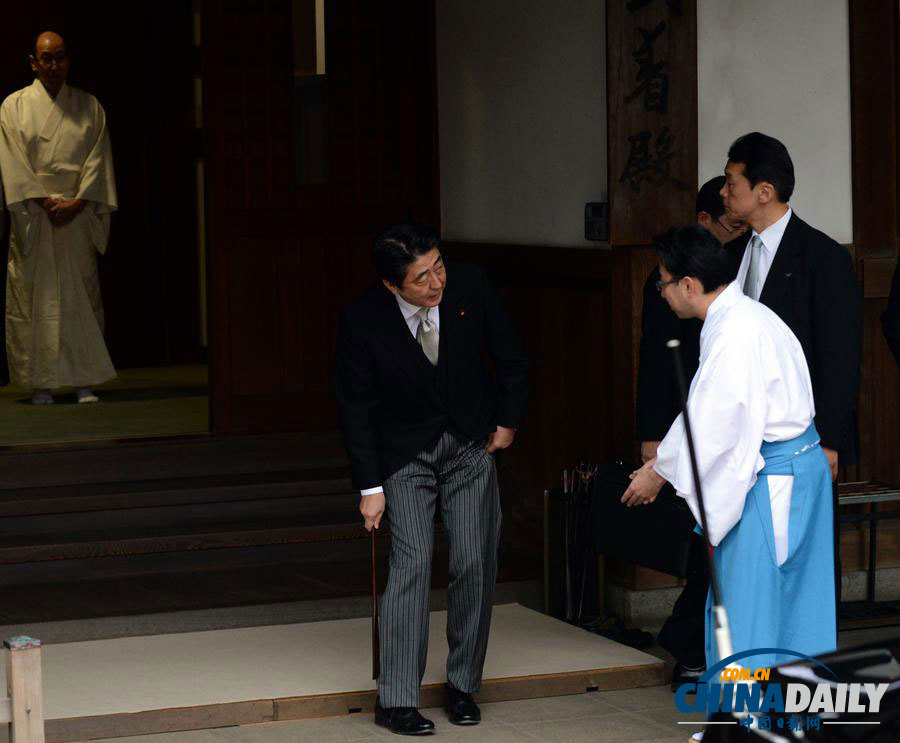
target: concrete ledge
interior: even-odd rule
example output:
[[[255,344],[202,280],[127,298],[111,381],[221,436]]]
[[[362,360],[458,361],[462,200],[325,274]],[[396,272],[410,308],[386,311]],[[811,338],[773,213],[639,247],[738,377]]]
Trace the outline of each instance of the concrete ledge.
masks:
[[[647,589],[631,589],[609,584],[606,594],[606,608],[608,613],[614,615],[630,626],[643,628],[648,631],[654,631],[661,627],[670,614],[674,603],[682,591],[682,587]],[[882,568],[877,570],[876,583],[876,601],[900,600],[900,568]],[[868,570],[845,572],[842,578],[842,601],[857,601],[865,599]]]

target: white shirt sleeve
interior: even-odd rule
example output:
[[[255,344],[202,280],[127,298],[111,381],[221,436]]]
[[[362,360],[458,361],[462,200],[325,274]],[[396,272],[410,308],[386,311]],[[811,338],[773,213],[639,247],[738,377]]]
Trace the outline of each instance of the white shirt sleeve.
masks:
[[[760,450],[765,428],[767,399],[758,350],[742,344],[742,338],[721,341],[701,366],[692,383],[688,401],[688,410],[696,451],[699,474],[702,484],[710,541],[715,547],[740,519],[748,492],[756,482],[756,473],[765,465]],[[695,490],[683,417],[679,415],[659,447],[655,469],[687,502],[698,523],[702,523]]]
[[[371,488],[363,489],[360,492],[361,496],[367,496],[375,494],[383,491],[383,487],[381,486]]]

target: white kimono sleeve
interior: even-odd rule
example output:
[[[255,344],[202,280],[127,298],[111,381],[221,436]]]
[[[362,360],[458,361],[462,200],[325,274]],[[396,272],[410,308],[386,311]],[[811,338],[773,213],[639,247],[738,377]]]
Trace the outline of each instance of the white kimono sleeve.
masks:
[[[765,464],[760,452],[765,428],[767,397],[758,351],[741,345],[741,339],[719,339],[719,348],[713,348],[698,370],[688,397],[688,408],[706,511],[710,543],[716,546],[740,519],[748,492],[755,483],[757,474]],[[680,496],[685,498],[697,521],[701,523],[699,507],[695,491],[683,417],[680,414],[659,446],[655,470],[672,485]]]
[[[6,202],[10,210],[22,213],[29,213],[28,200],[46,198],[49,194],[36,177],[29,160],[20,135],[21,128],[16,120],[15,112],[12,105],[8,102],[0,108],[0,172],[2,176]],[[32,212],[40,211],[39,207]]]
[[[93,202],[96,215],[100,215],[115,211],[117,207],[117,199],[114,175],[111,144],[106,124],[105,113],[102,107],[97,102],[94,114],[94,125],[97,135],[81,167],[77,198]]]

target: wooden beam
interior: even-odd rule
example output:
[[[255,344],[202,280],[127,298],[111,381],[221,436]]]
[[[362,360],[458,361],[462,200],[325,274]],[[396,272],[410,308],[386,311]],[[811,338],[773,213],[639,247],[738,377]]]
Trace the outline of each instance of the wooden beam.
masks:
[[[608,134],[608,189],[610,204],[610,242],[613,246],[648,245],[655,235],[672,225],[693,220],[698,175],[697,108],[697,32],[695,0],[672,2],[646,2],[632,0],[607,3],[607,99],[609,115]]]
[[[6,664],[7,684],[10,705],[9,736],[10,743],[44,743],[44,728],[42,690],[40,641],[27,637],[15,637],[4,642],[4,646],[8,651]]]
[[[637,462],[637,443],[634,439],[635,399],[643,285],[656,260],[649,247],[654,237],[672,225],[694,222],[698,176],[697,79],[697,0],[623,0],[607,3],[608,190],[610,205],[610,243],[612,247],[611,313],[612,383],[613,445],[615,457]],[[611,581],[623,580],[613,565],[606,572]]]
[[[864,297],[864,328],[860,394],[858,408],[860,451],[859,463],[849,475],[854,479],[874,479],[893,484],[900,483],[900,461],[897,457],[896,446],[900,429],[898,406],[900,395],[897,365],[884,340],[881,320],[900,243],[900,177],[898,171],[897,135],[900,128],[898,64],[900,60],[900,23],[897,0],[852,0],[849,4],[850,22],[853,230],[855,257]]]
[[[48,743],[53,743],[204,729],[278,721],[310,719],[373,712],[376,690],[356,691],[163,709],[126,714],[112,714],[78,718],[68,718],[48,721]],[[666,681],[665,663],[661,662],[650,664],[527,676],[486,679],[476,697],[477,701],[484,703],[577,694],[593,691],[656,686]],[[445,692],[443,683],[422,685],[421,707],[442,707]]]
[[[900,57],[898,50],[898,5],[896,0],[850,0],[850,41],[853,222],[854,243],[858,259],[896,256],[898,232],[898,163],[897,142],[898,120],[898,82],[897,67]]]

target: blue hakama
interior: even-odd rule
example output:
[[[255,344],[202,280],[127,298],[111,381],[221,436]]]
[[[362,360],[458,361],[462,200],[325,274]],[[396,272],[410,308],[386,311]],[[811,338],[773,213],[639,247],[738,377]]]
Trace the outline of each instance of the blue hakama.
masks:
[[[837,639],[835,607],[832,483],[830,469],[814,425],[810,425],[804,434],[790,440],[762,444],[761,451],[765,465],[747,496],[741,518],[714,550],[714,561],[732,633],[734,652],[758,648],[784,648],[812,656],[835,650]],[[777,564],[768,475],[793,475],[789,514],[787,557],[781,565]],[[707,601],[706,628],[706,656],[708,669],[719,660],[715,641],[711,591]],[[769,667],[795,659],[791,656],[767,654],[740,661],[746,667]]]

